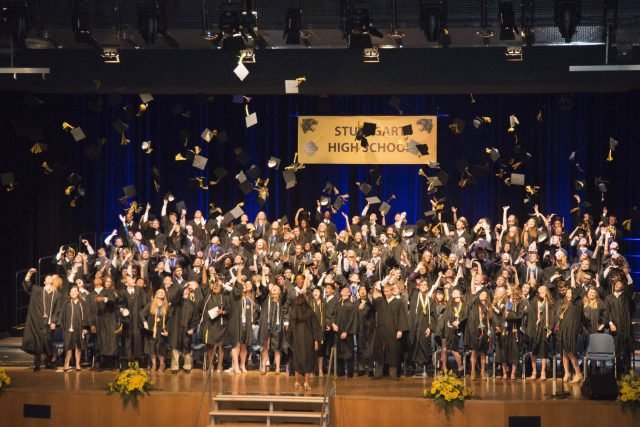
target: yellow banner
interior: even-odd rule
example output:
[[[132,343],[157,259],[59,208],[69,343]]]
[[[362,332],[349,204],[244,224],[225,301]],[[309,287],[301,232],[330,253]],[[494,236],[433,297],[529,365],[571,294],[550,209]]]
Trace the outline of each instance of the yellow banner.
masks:
[[[310,164],[424,164],[437,161],[437,116],[298,116],[298,162]]]

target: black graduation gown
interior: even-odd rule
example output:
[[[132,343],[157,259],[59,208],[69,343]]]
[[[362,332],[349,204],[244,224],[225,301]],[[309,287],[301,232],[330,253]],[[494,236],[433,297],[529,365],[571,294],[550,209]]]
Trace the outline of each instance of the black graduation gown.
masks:
[[[321,357],[326,353],[324,348],[325,342],[325,303],[321,299],[319,303],[314,300],[310,300],[310,304],[314,313],[315,321],[319,325],[320,333],[318,343],[318,347],[317,356]]]
[[[375,310],[373,310],[372,304],[368,299],[364,299],[365,304],[361,307],[362,300],[357,300],[356,302],[358,317],[357,349],[358,353],[358,362],[360,370],[366,368],[365,362],[373,357],[373,352],[375,337]]]
[[[172,316],[178,317],[171,324],[169,332],[169,347],[186,353],[191,352],[192,335],[187,334],[189,330],[196,331],[199,318],[198,305],[198,301],[195,296],[191,295],[187,298],[182,297],[172,305],[173,309]]]
[[[526,333],[529,343],[528,348],[530,352],[538,357],[546,358],[550,350],[550,338],[547,338],[547,331],[551,329],[555,323],[555,310],[551,307],[547,307],[546,301],[540,306],[537,298],[534,298],[530,303],[527,315],[527,320]]]
[[[335,311],[339,298],[336,294],[328,301],[325,300],[325,326],[324,324],[325,334],[324,338],[325,344],[325,357],[330,357],[330,353],[332,348],[336,343],[336,338],[332,328],[332,325],[335,314]],[[327,331],[327,327],[329,328]]]
[[[338,359],[347,360],[353,359],[355,343],[354,339],[357,332],[357,324],[358,320],[357,311],[357,307],[349,300],[340,300],[336,305],[333,322],[337,325],[339,330],[336,334],[337,351],[336,354]],[[341,339],[341,335],[346,332],[348,336],[344,339]]]
[[[91,292],[88,298],[90,304],[92,319],[91,323],[96,326],[96,354],[103,356],[116,356],[118,352],[118,337],[116,333],[118,322],[118,317],[117,313],[118,307],[118,297],[116,293],[103,287],[99,295],[95,290]],[[96,301],[97,296],[107,297],[107,301]]]
[[[487,352],[490,346],[493,333],[491,323],[491,307],[487,301],[486,305],[483,307],[479,299],[476,298],[473,304],[469,306],[468,313],[468,317],[465,328],[464,337],[464,343],[469,349],[483,352]]]
[[[169,332],[169,328],[171,317],[170,310],[167,310],[166,314],[162,316],[162,313],[152,313],[151,310],[152,301],[145,305],[145,306],[140,313],[140,320],[144,325],[144,321],[148,323],[148,328],[145,332],[144,352],[148,355],[154,355],[165,356],[169,338],[161,333],[165,331]]]
[[[273,350],[281,350],[283,342],[283,338],[284,312],[282,300],[274,301],[269,297],[267,291],[261,297],[260,314],[258,338],[258,344],[263,347],[269,343],[269,348]]]
[[[447,350],[458,352],[459,347],[460,337],[462,336],[468,316],[468,309],[467,305],[461,302],[462,305],[457,307],[459,309],[455,309],[448,303],[438,321],[437,338],[446,341]],[[459,323],[458,327],[448,326],[457,320]]]
[[[418,291],[413,294],[410,305],[409,314],[409,323],[410,327],[409,340],[411,361],[419,365],[423,365],[432,362],[432,358],[431,335],[425,336],[426,329],[430,329],[431,334],[435,334],[437,323],[436,313],[431,298],[426,294],[422,295],[422,302],[420,298],[420,292]]]
[[[521,330],[522,322],[528,306],[525,301],[511,302],[507,301],[503,310],[497,316],[494,311],[494,327],[498,327],[500,331],[495,334],[496,354],[496,363],[500,363],[517,364],[520,354]]]
[[[577,345],[577,337],[581,329],[583,312],[582,299],[576,294],[569,303],[563,308],[562,302],[557,305],[557,316],[556,337],[558,341],[559,348],[566,353],[576,353]]]
[[[236,281],[231,291],[227,293],[230,305],[229,306],[228,320],[229,320],[227,331],[227,342],[233,346],[240,344],[243,333],[242,317],[243,305],[242,301],[243,285]]]
[[[306,319],[297,321],[291,321],[287,330],[287,341],[289,345],[290,355],[290,369],[299,374],[305,374],[314,372],[316,357],[314,346],[315,341],[320,341],[322,329],[315,316],[310,310],[307,314]]]
[[[230,307],[230,299],[228,295],[221,294],[214,294],[210,291],[207,291],[207,295],[200,306],[198,311],[200,315],[200,334],[203,342],[208,345],[224,345],[224,342],[229,322],[228,319],[228,314],[220,314],[213,319],[209,316],[209,311],[217,307],[221,310],[227,311]]]
[[[64,345],[64,350],[85,349],[85,342],[83,338],[82,331],[88,329],[90,324],[90,311],[85,301],[79,299],[76,303],[69,299],[63,303],[60,314],[60,322],[63,333]]]
[[[53,351],[51,340],[52,334],[50,327],[51,323],[59,324],[59,312],[62,301],[60,294],[54,289],[51,293],[47,293],[42,286],[34,285],[30,282],[23,281],[23,288],[30,297],[28,310],[23,337],[22,350],[30,354],[38,355],[44,353],[50,355]]]
[[[598,330],[599,325],[603,325],[607,326],[609,316],[605,302],[601,301],[598,301],[597,306],[593,307],[586,305],[583,306],[583,323],[581,332],[585,339],[591,334],[602,332]]]
[[[387,364],[392,367],[398,366],[401,360],[401,350],[402,352],[401,340],[396,338],[397,331],[405,332],[409,330],[406,306],[399,300],[394,297],[389,301],[383,297],[378,297],[373,300],[373,308],[376,314],[375,339],[373,353],[373,357],[376,363],[380,366]]]
[[[144,341],[143,326],[140,320],[140,313],[144,307],[149,301],[148,295],[140,287],[135,287],[132,295],[126,289],[119,293],[122,301],[122,309],[126,308],[129,313],[126,317],[121,313],[121,318],[123,326],[121,348],[121,358],[127,360],[142,358],[144,354]]]
[[[617,297],[613,294],[608,295],[605,300],[609,315],[609,321],[613,322],[616,328],[616,332],[611,333],[614,339],[616,354],[623,359],[626,363],[629,359],[629,355],[632,350],[631,344],[632,338],[631,314],[629,308],[629,301],[628,294],[624,292]]]

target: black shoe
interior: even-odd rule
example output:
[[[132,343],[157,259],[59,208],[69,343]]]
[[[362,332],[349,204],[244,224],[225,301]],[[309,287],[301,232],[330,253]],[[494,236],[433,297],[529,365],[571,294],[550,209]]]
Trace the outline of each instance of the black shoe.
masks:
[[[462,378],[464,375],[464,371],[462,370],[457,370],[456,375],[457,378]]]
[[[192,369],[185,369],[185,373],[188,374],[190,374],[191,370]]]
[[[178,370],[172,370],[172,372],[171,370],[172,374],[176,375],[177,373],[178,375]]]
[[[33,372],[39,372],[40,370],[40,366],[34,366],[33,368]]]
[[[371,371],[369,371],[367,375],[371,378],[374,377],[374,373]]]
[[[357,376],[360,377],[365,375],[365,371],[364,370],[360,370],[358,371],[357,372]]]

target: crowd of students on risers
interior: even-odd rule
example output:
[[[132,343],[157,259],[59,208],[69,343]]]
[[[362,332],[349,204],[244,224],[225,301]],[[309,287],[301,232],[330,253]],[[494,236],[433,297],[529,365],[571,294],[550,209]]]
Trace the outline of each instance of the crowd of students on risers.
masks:
[[[248,354],[255,345],[260,347],[258,371],[295,372],[297,386],[302,387],[298,376],[303,374],[305,388],[311,375],[322,376],[332,347],[336,347],[339,375],[399,378],[432,371],[434,350],[442,350],[436,363],[442,368],[452,354],[458,374],[462,375],[464,351],[470,351],[470,379],[486,378],[486,354],[492,352],[505,380],[514,380],[521,354],[530,353],[529,379],[545,380],[549,375],[547,360],[553,353],[562,354],[565,381],[579,382],[582,378],[577,357],[583,351],[590,334],[607,333],[614,336],[619,374],[629,370],[632,339],[633,285],[627,261],[621,253],[622,234],[615,216],[603,209],[601,218],[575,209],[570,230],[559,216],[541,214],[537,206],[523,223],[504,206],[500,224],[481,217],[473,226],[451,206],[451,213],[440,210],[408,226],[403,213],[395,214],[390,225],[367,205],[361,215],[333,222],[331,212],[319,206],[312,213],[299,208],[291,225],[285,217],[270,222],[261,211],[253,221],[237,207],[234,215],[204,217],[199,210],[190,218],[185,209],[170,212],[165,199],[160,216],[152,216],[150,205],[138,218],[133,211],[119,217],[123,225],[104,240],[104,247],[96,250],[86,241],[78,252],[62,246],[54,261],[58,273],[44,277],[44,283],[33,283],[34,269],[29,271],[23,283],[31,298],[22,349],[35,355],[34,370],[39,370],[43,354],[47,364],[56,364],[50,336],[60,327],[64,338],[64,371],[79,367],[83,348],[92,342],[98,368],[114,369],[136,359],[152,370],[179,372],[180,365],[188,374],[193,366],[191,343],[204,342],[209,364],[222,371],[225,350],[230,348],[231,374],[246,374]],[[442,221],[443,213],[453,218],[450,224]]]

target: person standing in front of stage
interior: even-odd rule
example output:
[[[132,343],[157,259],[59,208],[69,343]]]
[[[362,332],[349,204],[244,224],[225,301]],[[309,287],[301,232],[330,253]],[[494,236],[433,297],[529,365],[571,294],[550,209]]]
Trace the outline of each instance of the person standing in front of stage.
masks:
[[[478,357],[480,360],[480,379],[486,380],[486,365],[487,353],[492,343],[493,338],[492,317],[492,309],[487,290],[483,289],[471,297],[471,301],[468,307],[468,318],[465,329],[464,338],[464,343],[471,351],[471,367],[470,380],[476,380],[476,368]],[[495,295],[497,301],[504,297],[504,288],[497,288]]]
[[[351,290],[347,287],[343,287],[340,292],[340,299],[335,308],[332,325],[332,329],[336,337],[336,353],[338,370],[336,376],[344,376],[346,371],[346,377],[353,377],[354,365],[355,336],[357,332],[358,323],[357,308],[351,300]]]
[[[614,282],[613,289],[613,293],[607,296],[605,300],[609,316],[608,328],[614,339],[616,354],[618,365],[618,372],[621,374],[628,372],[630,368],[630,355],[632,351],[632,333],[631,312],[630,307],[633,300],[633,285],[629,284],[625,285],[623,281],[619,279]]]
[[[225,339],[228,326],[228,312],[230,304],[229,298],[222,293],[222,279],[212,275],[209,280],[209,288],[206,290],[204,299],[198,311],[200,314],[200,332],[202,339],[206,346],[208,366],[213,367],[214,355],[217,355],[217,372],[222,372],[223,362],[223,355]]]
[[[516,370],[520,354],[520,344],[521,340],[520,331],[523,318],[526,312],[527,305],[522,300],[522,296],[520,288],[516,285],[507,287],[505,296],[500,302],[498,297],[495,297],[493,307],[495,315],[494,326],[496,329],[495,351],[496,359],[496,363],[501,363],[503,371],[503,379],[506,380],[510,365],[511,376],[510,377],[511,381],[516,381]],[[498,289],[495,294],[498,295]]]
[[[419,373],[421,369],[426,376],[426,367],[432,363],[432,347],[431,340],[437,324],[437,319],[435,310],[432,303],[432,295],[440,282],[436,280],[430,291],[428,285],[426,278],[419,278],[417,281],[417,292],[414,292],[411,298],[409,313],[409,319],[410,331],[409,335],[410,349],[410,361],[414,365],[412,371],[417,367]]]
[[[311,293],[310,305],[314,313],[315,321],[319,326],[321,333],[318,340],[318,347],[316,351],[318,377],[323,377],[323,358],[325,350],[324,347],[325,327],[324,323],[325,317],[325,304],[322,295],[322,288],[316,286]]]
[[[115,369],[115,359],[118,353],[118,341],[117,328],[118,319],[117,317],[118,305],[117,295],[113,289],[113,281],[111,277],[107,276],[104,280],[100,279],[94,279],[93,283],[94,289],[89,295],[88,299],[91,312],[91,332],[95,334],[95,355],[99,358],[99,362],[95,368],[97,370],[101,370],[105,368]]]
[[[79,298],[80,293],[77,287],[73,286],[69,292],[69,298],[62,305],[60,316],[60,324],[63,332],[65,356],[64,369],[64,373],[70,370],[70,362],[73,354],[75,358],[76,368],[77,372],[81,370],[81,353],[85,346],[84,338],[88,334],[88,330],[90,325],[89,318],[90,311],[83,300]]]
[[[401,343],[403,332],[408,331],[408,327],[407,310],[400,300],[394,297],[392,293],[392,287],[387,283],[390,275],[381,282],[379,282],[374,286],[373,305],[376,314],[375,337],[375,345],[373,357],[375,365],[373,379],[381,379],[384,365],[388,365],[389,371],[389,376],[394,380],[399,380],[398,373],[398,367],[401,361],[402,352]],[[392,269],[390,274],[394,274]]]
[[[128,362],[141,361],[144,357],[144,335],[141,321],[140,320],[140,313],[144,306],[149,302],[149,297],[142,287],[136,286],[136,280],[131,276],[125,277],[125,289],[121,292],[122,306],[119,311],[123,326],[120,357],[124,367]]]
[[[246,277],[243,273],[243,269],[238,269],[234,275],[234,270],[230,269],[231,280],[223,285],[224,289],[229,301],[228,316],[227,341],[231,344],[231,355],[232,365],[227,372],[238,374],[242,373],[240,366],[240,350],[242,334],[244,333],[242,319],[244,307],[243,293]],[[246,327],[246,316],[244,326]]]
[[[358,297],[355,303],[357,307],[358,319],[357,346],[357,375],[362,376],[366,374],[373,375],[372,354],[373,356],[375,328],[375,312],[369,299],[366,285],[361,284],[358,290]]]
[[[259,344],[262,348],[261,352],[260,367],[260,374],[264,376],[267,372],[266,364],[269,358],[269,351],[272,350],[274,354],[275,375],[280,375],[280,370],[281,352],[283,341],[283,333],[284,319],[283,302],[281,294],[281,288],[277,285],[269,283],[264,275],[260,288],[260,295],[256,298],[260,305],[260,314],[258,338]]]
[[[153,299],[144,307],[140,313],[140,320],[143,324],[146,333],[145,344],[145,352],[149,357],[151,361],[151,371],[155,371],[157,365],[161,373],[165,368],[165,357],[167,350],[169,332],[170,316],[169,304],[166,298],[166,292],[162,289],[158,289],[155,294]],[[159,361],[158,366],[155,360]]]
[[[25,291],[30,297],[22,344],[22,350],[34,356],[34,371],[40,371],[41,355],[45,354],[45,361],[48,367],[52,367],[55,363],[56,359],[55,353],[51,341],[53,332],[59,322],[60,307],[62,303],[60,294],[54,289],[52,276],[46,276],[44,280],[44,286],[40,286],[32,283],[31,279],[38,271],[34,268],[30,268],[22,284]]]
[[[441,365],[442,369],[447,369],[447,361],[448,357],[447,352],[451,351],[457,366],[457,376],[463,376],[463,368],[462,361],[459,350],[459,342],[467,322],[468,314],[468,308],[462,297],[460,289],[453,289],[451,292],[451,297],[447,306],[438,322],[438,329],[437,336],[441,344]]]
[[[194,334],[197,328],[199,317],[198,307],[199,301],[196,296],[196,292],[199,288],[198,282],[190,281],[184,289],[181,299],[170,305],[172,309],[171,316],[177,316],[178,318],[171,322],[169,333],[169,345],[171,349],[171,370],[173,374],[177,374],[180,367],[180,358],[183,357],[183,368],[186,374],[191,372],[193,360],[191,347]]]
[[[527,379],[534,380],[537,378],[537,363],[539,357],[541,361],[541,371],[540,380],[544,381],[546,377],[547,357],[550,350],[550,342],[554,320],[554,311],[553,301],[549,289],[543,285],[537,289],[537,296],[530,304],[530,308],[527,314],[527,326],[526,331],[529,341],[530,356],[532,368],[532,375]]]

